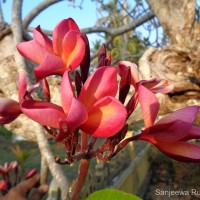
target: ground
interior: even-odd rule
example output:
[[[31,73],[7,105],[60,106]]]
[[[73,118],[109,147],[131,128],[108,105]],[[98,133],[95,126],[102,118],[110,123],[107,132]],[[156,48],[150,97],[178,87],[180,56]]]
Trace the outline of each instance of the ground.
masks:
[[[200,166],[198,165],[179,162],[175,161],[160,153],[158,153],[154,158],[151,169],[151,175],[150,182],[147,188],[146,195],[142,198],[145,200],[179,200],[177,199],[186,200],[196,200],[200,199]]]

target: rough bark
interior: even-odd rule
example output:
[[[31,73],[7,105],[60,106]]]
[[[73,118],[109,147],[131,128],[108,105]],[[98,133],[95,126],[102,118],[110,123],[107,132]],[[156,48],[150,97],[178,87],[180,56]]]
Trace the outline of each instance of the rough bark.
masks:
[[[169,1],[163,0],[148,0],[149,5],[159,21],[165,32],[168,36],[171,44],[176,44],[185,47],[189,47],[194,46],[194,42],[196,45],[196,41],[192,42],[196,38],[192,38],[197,36],[191,33],[193,32],[194,26],[196,24],[195,19],[195,5],[196,1],[194,0],[167,0]]]

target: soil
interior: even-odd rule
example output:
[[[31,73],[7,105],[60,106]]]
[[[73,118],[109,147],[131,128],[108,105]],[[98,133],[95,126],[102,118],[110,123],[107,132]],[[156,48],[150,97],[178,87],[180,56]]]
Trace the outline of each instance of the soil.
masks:
[[[153,159],[152,165],[150,173],[151,173],[150,180],[147,190],[143,198],[145,200],[179,200],[177,199],[186,200],[196,200],[200,199],[200,166],[198,165],[186,163],[175,161],[160,153],[158,153]]]

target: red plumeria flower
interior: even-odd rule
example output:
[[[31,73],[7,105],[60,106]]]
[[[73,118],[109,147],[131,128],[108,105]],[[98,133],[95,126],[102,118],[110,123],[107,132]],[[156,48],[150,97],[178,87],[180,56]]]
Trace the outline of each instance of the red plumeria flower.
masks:
[[[161,119],[152,126],[142,131],[141,135],[138,135],[137,139],[147,141],[151,143],[157,147],[160,151],[172,158],[180,161],[189,162],[200,163],[200,146],[197,144],[189,142],[188,140],[196,139],[200,139],[200,127],[198,127],[193,124],[198,113],[199,113],[200,107],[198,106],[191,106],[181,109],[169,114]]]
[[[1,166],[0,164],[0,174],[4,175],[8,175],[9,174],[13,171],[18,167],[18,165],[17,161],[13,161],[9,163],[7,162],[3,165],[5,166]]]
[[[60,23],[58,23],[53,32],[53,39],[48,38],[41,30],[39,25],[33,32],[33,40],[26,42],[19,43],[17,46],[18,51],[26,58],[40,65],[34,69],[36,80],[38,81],[48,76],[53,75],[62,75],[67,68],[73,70],[79,66],[85,54],[85,40],[80,32],[79,28],[72,18],[62,20]]]
[[[7,186],[8,184],[6,180],[0,180],[0,191],[3,191],[7,189]]]
[[[66,138],[77,128],[79,128],[83,131],[95,137],[105,138],[110,137],[116,134],[123,126],[125,122],[127,113],[125,108],[115,97],[118,89],[117,78],[117,69],[114,67],[102,67],[95,70],[89,77],[84,84],[81,90],[78,98],[76,98],[71,81],[69,75],[69,71],[66,71],[63,76],[61,84],[61,97],[62,107],[52,103],[39,101],[29,100],[24,100],[21,105],[21,108],[24,114],[33,120],[43,125],[50,127],[56,128],[60,128],[60,132],[56,138],[58,142]]]
[[[119,73],[121,77],[120,88],[121,93],[120,100],[121,98],[124,102],[128,91],[131,84],[135,89],[135,92],[133,96],[127,105],[128,116],[129,115],[133,112],[139,101],[140,105],[141,105],[142,111],[144,118],[145,128],[150,127],[154,122],[157,116],[159,108],[159,102],[157,98],[154,93],[167,93],[173,90],[174,86],[172,83],[166,80],[155,78],[153,78],[149,80],[139,80],[139,73],[136,65],[128,61],[123,61],[119,62]]]
[[[28,79],[25,73],[26,72],[21,72],[19,76],[18,77],[17,81],[18,89],[18,96],[19,102],[18,102],[12,99],[6,98],[1,98],[0,96],[0,124],[6,124],[11,122],[17,118],[22,112],[21,111],[19,101],[20,103],[21,102],[25,95],[28,82]]]
[[[11,122],[15,120],[22,112],[20,106],[20,104],[24,98],[28,99],[32,99],[31,95],[39,85],[39,84],[32,85],[27,91],[28,79],[25,72],[21,72],[18,77],[17,81],[18,91],[18,102],[12,99],[8,98],[4,98],[0,97],[0,124],[6,124]],[[43,91],[45,95],[46,96],[47,91],[44,91],[46,89],[45,86],[43,86]],[[47,80],[43,79],[43,83],[44,82]],[[46,84],[42,84],[44,85]]]

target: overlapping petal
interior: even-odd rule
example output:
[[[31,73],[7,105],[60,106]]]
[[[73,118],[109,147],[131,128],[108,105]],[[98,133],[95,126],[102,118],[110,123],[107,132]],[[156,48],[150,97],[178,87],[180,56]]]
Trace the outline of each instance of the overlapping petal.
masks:
[[[61,22],[57,24],[53,32],[53,47],[55,54],[60,55],[58,56],[62,56],[63,52],[62,46],[63,40],[65,36],[70,30],[74,30],[78,32],[80,32],[79,28],[75,22],[72,18],[67,18],[69,19],[65,19],[61,21]]]
[[[89,111],[87,120],[81,127],[82,130],[87,133],[90,134],[95,137],[104,138],[110,137],[116,134],[124,125],[126,119],[126,115],[127,115],[125,107],[118,101],[115,98],[111,97],[105,97],[94,104],[93,108]]]
[[[170,143],[158,143],[156,146],[160,151],[172,158],[176,160],[186,162],[199,163],[200,161],[200,146],[194,143],[185,142],[181,141],[176,141],[178,142]]]
[[[200,109],[200,106],[190,106],[183,108],[176,111],[167,115],[158,121],[157,124],[166,124],[176,120],[182,120],[183,122],[192,123],[193,123]]]
[[[127,73],[125,72],[129,69],[130,69],[131,75],[131,83],[134,87],[138,81],[139,83],[139,75],[137,66],[135,64],[128,61],[120,61],[118,67],[119,65],[119,74],[120,72],[121,76],[124,76],[122,75]]]
[[[140,83],[144,86],[149,89],[154,93],[168,93],[174,89],[174,84],[169,81],[162,79],[153,78],[149,80],[141,80]]]
[[[34,40],[29,40],[31,41],[19,43],[17,44],[17,48],[20,54],[24,57],[38,64],[42,63],[45,57],[48,52],[47,51],[38,41]]]
[[[116,94],[118,89],[117,76],[117,68],[108,66],[109,67],[101,67],[95,70],[89,77],[86,81],[81,91],[79,98],[81,102],[85,105],[88,110],[92,107],[93,104],[102,98],[106,97],[107,96],[111,96],[115,97]]]
[[[26,74],[26,72],[22,71],[24,72],[21,72],[18,76],[17,82],[18,88],[18,98],[20,102],[22,99],[23,99],[27,89],[28,82],[28,78]]]
[[[65,64],[61,58],[53,54],[51,54],[47,53],[43,61],[38,67],[34,68],[34,72],[36,77],[37,82],[46,77],[52,75],[62,75],[66,69],[65,66]]]
[[[159,108],[159,103],[157,98],[152,92],[142,85],[140,84],[138,87],[138,98],[141,105],[142,111],[144,118],[145,127],[147,128],[153,125],[157,116]]]
[[[68,113],[67,117],[65,121],[61,121],[60,124],[61,131],[60,132],[57,136],[56,139],[58,141],[60,141],[66,138],[77,128],[87,120],[88,114],[86,109],[82,103],[74,97],[73,96],[70,108],[68,112]],[[63,127],[64,125],[64,129]]]
[[[64,73],[61,83],[61,100],[63,108],[66,114],[69,112],[71,105],[73,97],[75,96],[72,84],[70,77],[70,71],[68,70]]]
[[[65,114],[63,110],[60,106],[47,102],[38,101],[34,100],[26,100],[21,103],[21,109],[24,114],[31,119],[43,125],[55,128],[59,128],[59,120],[65,120],[66,118]]]
[[[180,120],[176,120],[167,124],[157,124],[144,130],[143,134],[141,134],[139,138],[150,142],[153,144],[162,143],[164,142],[169,143],[178,141],[184,139],[188,134],[192,127],[192,124],[188,123],[186,123]],[[177,131],[180,130],[182,131]]]
[[[11,99],[5,98],[1,98],[0,96],[0,124],[6,124],[11,122],[17,118],[21,113],[21,110],[18,102]]]
[[[67,68],[69,68],[72,70],[73,70],[79,66],[82,61],[85,54],[85,43],[80,33],[76,31],[69,31],[65,36],[63,40],[62,47],[63,51],[63,55],[62,56]]]
[[[33,35],[34,40],[35,40],[43,46],[49,53],[53,53],[53,49],[52,40],[42,32],[40,26],[38,26],[35,30],[34,28]]]

